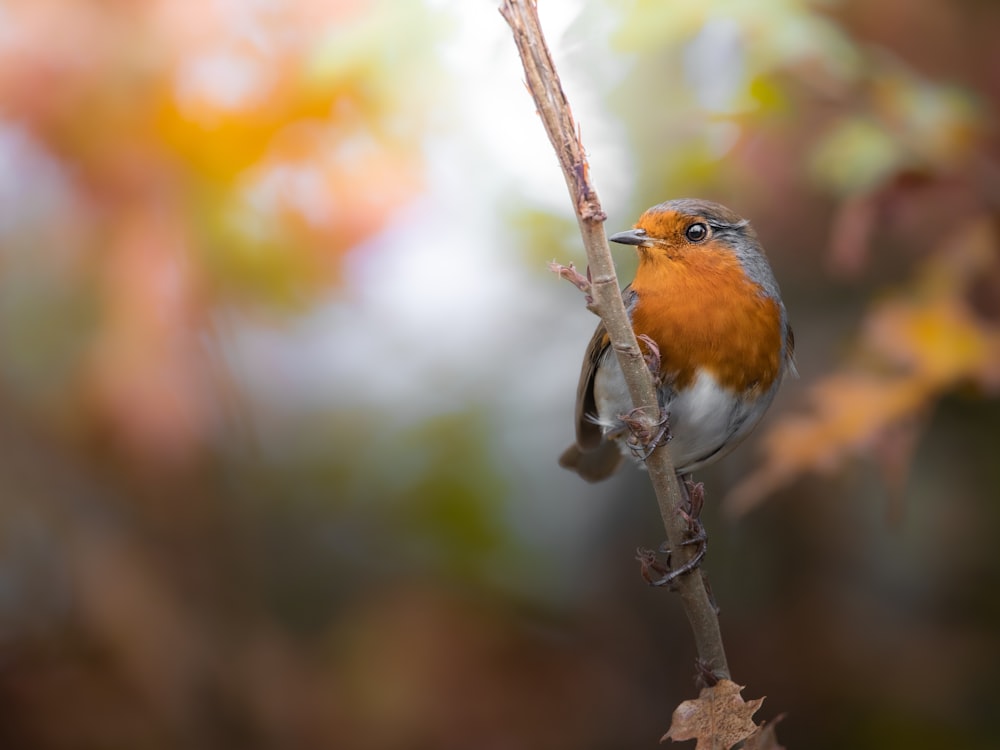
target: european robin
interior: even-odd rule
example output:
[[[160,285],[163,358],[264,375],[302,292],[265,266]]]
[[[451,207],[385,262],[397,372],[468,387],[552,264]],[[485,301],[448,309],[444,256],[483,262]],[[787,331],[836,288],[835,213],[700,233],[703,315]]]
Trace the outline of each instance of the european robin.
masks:
[[[785,373],[794,372],[793,354],[794,340],[776,280],[751,224],[721,204],[689,199],[664,202],[644,212],[632,229],[612,235],[610,241],[635,247],[640,258],[633,282],[621,292],[635,332],[655,373],[660,406],[667,419],[671,458],[678,474],[688,474],[721,458],[735,448],[759,422],[772,401]],[[629,450],[627,416],[633,404],[608,336],[602,323],[589,343],[583,362],[576,403],[576,442],[561,455],[559,463],[592,483],[611,476]]]

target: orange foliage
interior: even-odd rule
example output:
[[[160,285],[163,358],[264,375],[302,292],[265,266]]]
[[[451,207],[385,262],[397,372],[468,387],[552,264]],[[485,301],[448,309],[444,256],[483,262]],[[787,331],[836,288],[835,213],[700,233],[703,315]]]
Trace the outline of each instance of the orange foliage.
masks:
[[[297,303],[336,280],[342,255],[381,228],[420,186],[419,109],[413,108],[399,128],[400,110],[414,106],[413,90],[398,79],[415,74],[391,35],[402,33],[396,24],[383,34],[388,17],[378,0],[297,0],[281,3],[90,2],[86,0],[26,0],[4,4],[0,48],[0,97],[3,119],[27,133],[33,146],[62,168],[75,214],[43,217],[48,224],[73,226],[60,238],[73,247],[75,284],[95,295],[98,318],[77,365],[82,410],[142,456],[182,460],[212,428],[213,386],[196,337],[218,295],[280,304]],[[30,238],[24,242],[45,261],[56,249]],[[15,223],[13,229],[27,235],[36,229]],[[35,174],[23,177],[29,196]]]
[[[977,313],[970,296],[978,281],[1000,271],[1000,247],[992,219],[986,217],[974,222],[922,264],[915,278],[891,297],[874,306],[866,320],[856,359],[851,365],[816,382],[809,390],[809,411],[782,418],[764,437],[765,462],[734,489],[727,500],[730,511],[745,512],[764,500],[767,495],[808,471],[834,472],[850,458],[870,450],[892,483],[902,483],[915,441],[912,432],[920,418],[943,393],[968,382],[989,393],[1000,393],[1000,323]]]

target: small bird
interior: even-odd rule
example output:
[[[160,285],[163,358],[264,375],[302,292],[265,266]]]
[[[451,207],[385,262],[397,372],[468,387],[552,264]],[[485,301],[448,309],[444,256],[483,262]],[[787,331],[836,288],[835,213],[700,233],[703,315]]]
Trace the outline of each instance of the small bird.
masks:
[[[612,235],[610,241],[634,246],[640,258],[633,282],[621,292],[633,327],[655,376],[660,406],[668,421],[670,454],[677,473],[683,476],[718,460],[735,448],[763,417],[786,373],[794,373],[794,339],[776,281],[751,224],[720,204],[702,200],[684,199],[665,202],[646,210],[632,229]],[[587,481],[597,482],[611,475],[630,451],[627,415],[633,409],[629,392],[603,323],[599,325],[587,349],[578,386],[576,409],[576,442],[561,455],[559,465],[574,471]]]

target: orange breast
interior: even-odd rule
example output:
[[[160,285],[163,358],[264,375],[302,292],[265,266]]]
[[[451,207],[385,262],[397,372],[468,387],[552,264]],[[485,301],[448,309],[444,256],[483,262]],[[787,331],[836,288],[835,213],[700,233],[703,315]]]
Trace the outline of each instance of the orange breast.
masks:
[[[763,392],[770,388],[780,373],[782,336],[779,305],[773,300],[761,295],[759,288],[748,280],[735,256],[706,247],[693,252],[641,260],[632,287],[638,296],[632,319],[636,334],[646,334],[658,344],[661,356],[661,376],[681,388],[692,383],[699,368],[709,371],[720,385],[740,391]]]

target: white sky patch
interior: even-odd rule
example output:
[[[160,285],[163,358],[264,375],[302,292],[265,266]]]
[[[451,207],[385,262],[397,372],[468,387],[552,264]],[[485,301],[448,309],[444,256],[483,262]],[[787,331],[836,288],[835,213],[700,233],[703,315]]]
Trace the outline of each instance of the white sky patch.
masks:
[[[686,45],[683,55],[685,79],[701,106],[710,112],[731,112],[740,105],[741,94],[746,90],[747,66],[744,45],[744,33],[737,20],[727,17],[712,17],[705,24],[698,34]],[[731,122],[709,122],[703,125],[703,136],[710,151],[718,157],[722,157],[736,145],[741,133],[740,126]]]
[[[572,217],[565,182],[523,82],[523,72],[509,30],[492,1],[451,3],[430,3],[445,10],[455,26],[441,52],[455,95],[443,103],[449,127],[430,136],[425,143],[427,191],[385,230],[347,258],[345,283],[336,297],[287,329],[251,332],[243,342],[262,396],[278,399],[292,413],[324,406],[363,405],[391,411],[406,422],[463,407],[467,399],[482,395],[484,383],[495,381],[509,388],[520,388],[512,353],[524,331],[559,333],[561,316],[569,316],[571,350],[583,349],[594,320],[564,307],[566,299],[552,294],[555,279],[525,266],[520,249],[506,246],[513,233],[503,224],[510,209],[519,203]],[[589,91],[574,106],[575,115],[596,134],[587,144],[616,177],[600,185],[628,184],[630,169],[615,119],[601,109],[600,92]],[[561,43],[577,11],[567,4],[552,4],[541,11],[556,59],[565,58]],[[279,190],[286,200],[299,194],[308,204],[309,186],[285,173],[263,181],[257,198],[267,204]],[[569,374],[549,370],[540,374],[560,387],[577,376],[571,366]],[[622,205],[628,200],[627,187],[620,187],[604,205]],[[534,392],[551,392],[550,383],[527,383]],[[619,213],[615,226],[631,224],[632,218]],[[534,345],[559,347],[545,337]],[[562,258],[584,264],[582,246],[576,258]]]
[[[745,81],[747,73],[742,29],[736,19],[725,17],[713,17],[708,20],[699,32],[685,47],[683,54],[685,79],[701,105],[711,111],[725,111],[730,110],[746,87]]]
[[[332,199],[326,175],[319,165],[296,163],[277,163],[266,166],[253,177],[244,193],[248,210],[253,214],[272,216],[282,207],[293,210],[314,227],[323,228],[330,224],[333,216],[330,203]]]
[[[233,52],[214,51],[194,55],[182,63],[177,73],[176,92],[179,103],[188,114],[195,117],[204,112],[206,103],[214,109],[225,111],[238,111],[251,107],[265,98],[272,88],[273,78],[266,69],[262,61],[250,56]]]

